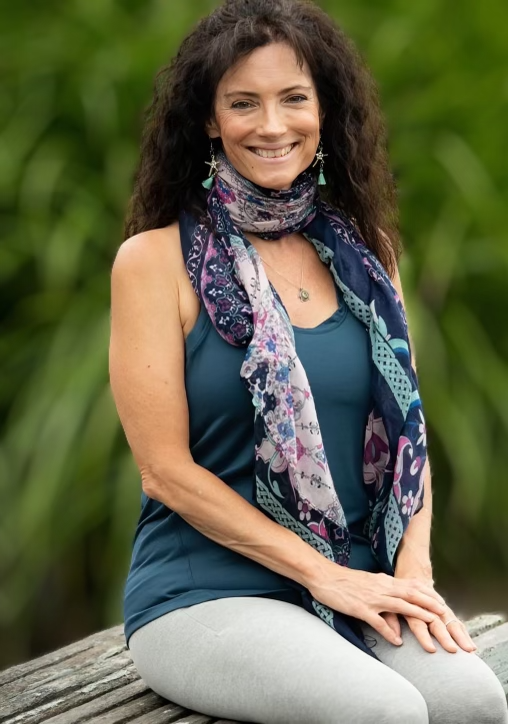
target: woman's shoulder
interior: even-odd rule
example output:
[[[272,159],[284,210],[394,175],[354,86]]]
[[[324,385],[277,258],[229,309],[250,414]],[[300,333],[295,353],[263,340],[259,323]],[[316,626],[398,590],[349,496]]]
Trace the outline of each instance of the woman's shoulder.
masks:
[[[174,256],[178,256],[180,241],[179,224],[176,220],[168,226],[142,231],[130,237],[123,241],[118,250],[117,255],[128,256],[132,256],[139,262],[147,264],[161,262]]]
[[[199,301],[192,287],[186,268],[181,243],[179,222],[175,221],[167,226],[143,231],[125,240],[118,250],[114,265],[123,268],[123,273],[130,276],[132,283],[139,287],[143,280],[148,284],[153,284],[168,291],[177,299],[182,328],[185,334],[199,312]]]
[[[179,223],[175,221],[167,226],[139,232],[123,241],[117,251],[113,267],[121,266],[126,269],[130,268],[139,275],[158,276],[163,275],[168,283],[178,283],[184,264],[180,240]]]

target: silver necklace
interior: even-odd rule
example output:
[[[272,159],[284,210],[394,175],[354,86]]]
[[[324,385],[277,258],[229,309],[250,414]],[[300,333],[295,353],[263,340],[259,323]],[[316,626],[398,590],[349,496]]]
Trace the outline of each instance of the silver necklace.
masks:
[[[303,260],[304,242],[302,238],[302,249],[301,272],[301,276],[300,285],[297,285],[279,272],[270,264],[264,260],[262,256],[258,253],[260,259],[272,269],[276,273],[283,278],[293,286],[299,289],[298,298],[303,302],[310,300],[310,295],[308,291],[303,286]]]

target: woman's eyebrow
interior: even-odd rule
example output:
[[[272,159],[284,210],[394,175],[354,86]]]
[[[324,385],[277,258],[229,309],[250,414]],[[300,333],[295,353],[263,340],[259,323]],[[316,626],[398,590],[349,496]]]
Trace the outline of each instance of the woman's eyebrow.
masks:
[[[259,94],[251,91],[241,90],[235,90],[224,94],[224,97],[227,98],[237,95],[247,95],[253,97],[259,97]],[[279,96],[285,94],[295,90],[301,90],[312,91],[311,86],[295,85],[290,87],[283,89],[279,92]]]

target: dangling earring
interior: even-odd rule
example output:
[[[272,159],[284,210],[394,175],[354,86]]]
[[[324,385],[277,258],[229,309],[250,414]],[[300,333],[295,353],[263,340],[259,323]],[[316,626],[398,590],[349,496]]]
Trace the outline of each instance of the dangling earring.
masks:
[[[320,167],[318,179],[318,185],[326,185],[325,177],[323,172],[324,164],[324,157],[328,155],[323,153],[322,139],[320,138],[318,149],[317,149],[315,162],[313,164],[314,167],[319,161]]]
[[[208,178],[202,181],[202,186],[207,189],[211,188],[213,184],[215,176],[218,172],[218,167],[216,159],[214,153],[213,144],[210,138],[210,143],[211,161],[205,163],[210,166]]]

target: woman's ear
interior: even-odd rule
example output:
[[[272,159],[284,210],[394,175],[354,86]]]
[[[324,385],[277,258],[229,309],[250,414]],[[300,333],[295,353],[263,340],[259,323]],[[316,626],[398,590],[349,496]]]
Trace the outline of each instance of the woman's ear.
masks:
[[[325,117],[325,113],[320,103],[319,105],[319,114],[318,112],[319,117],[320,131],[322,131],[322,128]]]
[[[205,130],[207,134],[210,138],[215,138],[220,137],[220,132],[215,120],[211,119],[210,121],[205,124]]]

